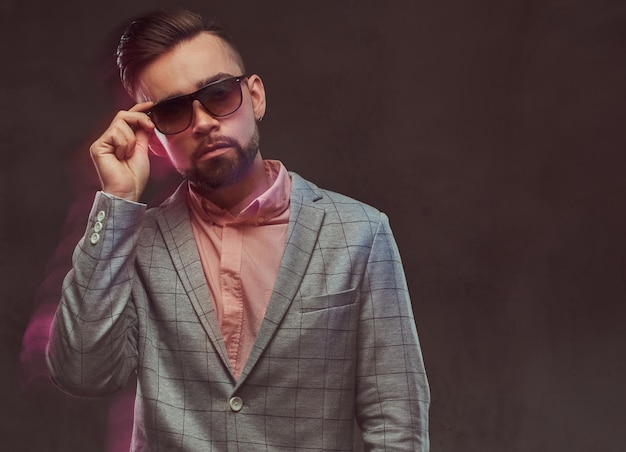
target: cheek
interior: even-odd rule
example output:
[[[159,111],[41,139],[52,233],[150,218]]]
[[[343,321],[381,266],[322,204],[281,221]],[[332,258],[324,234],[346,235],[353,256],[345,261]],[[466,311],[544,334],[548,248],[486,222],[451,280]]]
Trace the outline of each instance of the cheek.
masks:
[[[162,135],[159,138],[159,142],[160,141],[165,154],[171,161],[173,165],[177,168],[185,168],[189,166],[189,159],[188,152],[185,152],[186,147],[184,145],[184,141],[180,139],[167,138]]]
[[[241,107],[233,116],[232,121],[229,125],[231,130],[231,133],[236,134],[241,138],[245,138],[246,139],[253,134],[256,126],[256,119],[252,103],[248,97],[244,97]]]
[[[252,136],[254,132],[254,125],[253,123],[250,125],[242,126],[239,132],[239,140],[241,145],[245,145],[250,139]]]
[[[238,128],[238,133],[241,138],[243,142],[247,142],[254,133],[256,126],[256,122],[253,111],[251,114],[246,114],[244,121],[241,121]]]

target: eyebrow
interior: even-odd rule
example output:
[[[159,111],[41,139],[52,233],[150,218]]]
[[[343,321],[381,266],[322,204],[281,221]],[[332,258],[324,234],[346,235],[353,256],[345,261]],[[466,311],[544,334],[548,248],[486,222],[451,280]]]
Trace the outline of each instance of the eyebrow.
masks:
[[[235,77],[235,75],[227,73],[218,73],[212,76],[201,80],[197,83],[196,84],[196,88],[199,89],[206,86],[211,83],[221,80],[229,78]]]
[[[227,73],[220,72],[209,77],[199,80],[195,85],[196,91],[214,82],[228,78],[235,77],[234,75]],[[154,103],[159,103],[179,97],[185,96],[194,93],[184,93],[180,91],[177,91],[162,99]]]

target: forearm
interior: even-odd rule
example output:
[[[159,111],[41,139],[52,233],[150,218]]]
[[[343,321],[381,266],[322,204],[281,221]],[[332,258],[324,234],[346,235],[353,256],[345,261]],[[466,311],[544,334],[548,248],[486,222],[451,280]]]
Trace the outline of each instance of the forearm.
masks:
[[[78,395],[88,396],[109,393],[123,386],[134,365],[136,355],[135,330],[136,315],[131,300],[136,242],[141,229],[145,206],[137,203],[132,203],[98,193],[91,212],[87,229],[84,237],[77,246],[73,258],[73,268],[65,279],[61,301],[53,321],[47,355],[49,372],[56,383],[66,391]]]
[[[359,337],[356,410],[366,450],[390,450],[429,451],[428,413],[430,402],[430,393],[402,264],[396,245],[388,225],[386,217],[382,217],[381,224],[374,240],[361,290],[362,295]]]
[[[425,452],[429,450],[429,427],[428,416],[430,401],[430,392],[419,345],[410,341],[404,344],[377,346],[361,355],[367,364],[362,366],[357,381],[357,417],[360,423],[366,451],[414,451]],[[406,337],[410,326],[408,321],[400,321],[397,325]]]

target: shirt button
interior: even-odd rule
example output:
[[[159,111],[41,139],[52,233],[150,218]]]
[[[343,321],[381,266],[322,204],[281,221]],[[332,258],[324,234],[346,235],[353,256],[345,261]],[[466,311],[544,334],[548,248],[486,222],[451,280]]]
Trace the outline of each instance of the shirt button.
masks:
[[[106,213],[104,211],[100,211],[97,213],[97,217],[96,217],[98,222],[102,222],[105,218],[106,217]]]
[[[90,237],[90,241],[93,245],[97,244],[100,239],[100,235],[98,233],[94,232]]]
[[[232,397],[229,401],[229,403],[231,410],[235,412],[239,412],[243,407],[243,402],[241,398],[236,396]]]
[[[103,224],[99,221],[94,224],[94,228],[93,228],[96,233],[101,231],[103,226]]]

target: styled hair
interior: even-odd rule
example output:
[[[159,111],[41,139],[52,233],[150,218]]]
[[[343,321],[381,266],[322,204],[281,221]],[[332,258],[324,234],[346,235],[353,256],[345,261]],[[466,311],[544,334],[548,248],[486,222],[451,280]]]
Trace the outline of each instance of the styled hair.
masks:
[[[245,69],[242,57],[233,42],[215,20],[205,21],[200,15],[190,11],[176,9],[178,10],[160,10],[140,17],[131,22],[122,34],[117,50],[117,63],[120,73],[122,84],[131,97],[135,97],[139,73],[150,63],[182,42],[190,40],[203,32],[209,33],[221,39],[231,51],[236,62],[245,74]]]

